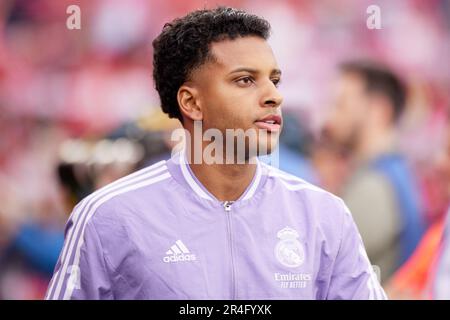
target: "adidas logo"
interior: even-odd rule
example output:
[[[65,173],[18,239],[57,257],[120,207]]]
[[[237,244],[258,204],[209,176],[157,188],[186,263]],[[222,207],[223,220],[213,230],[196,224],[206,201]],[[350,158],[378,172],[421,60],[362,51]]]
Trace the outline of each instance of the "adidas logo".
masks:
[[[174,245],[173,244],[167,252],[166,251],[166,256],[162,259],[166,263],[173,263],[187,261],[196,261],[196,257],[193,253],[192,255],[186,246],[185,246],[181,240],[177,240]]]

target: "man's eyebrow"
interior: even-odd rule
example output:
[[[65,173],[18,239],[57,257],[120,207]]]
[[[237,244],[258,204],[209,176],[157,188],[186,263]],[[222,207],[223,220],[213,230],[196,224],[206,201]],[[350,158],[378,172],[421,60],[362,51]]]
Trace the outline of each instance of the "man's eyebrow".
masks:
[[[271,73],[271,75],[275,75],[280,76],[282,75],[282,71],[279,69],[273,69]]]
[[[258,74],[261,73],[260,70],[247,67],[241,67],[231,71],[229,74],[231,74],[241,72],[246,72],[254,74]],[[273,69],[270,74],[271,76],[275,75],[280,76],[282,73],[280,69]]]

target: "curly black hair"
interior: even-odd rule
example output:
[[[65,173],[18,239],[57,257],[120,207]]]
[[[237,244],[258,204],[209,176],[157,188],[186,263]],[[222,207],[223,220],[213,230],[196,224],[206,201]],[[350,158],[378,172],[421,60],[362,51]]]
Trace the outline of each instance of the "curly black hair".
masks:
[[[194,11],[185,16],[165,24],[161,33],[153,42],[153,75],[155,87],[160,97],[162,110],[172,118],[178,118],[182,123],[182,118],[177,99],[177,91],[189,77],[193,70],[213,58],[210,53],[210,44],[214,42],[248,36],[256,36],[267,40],[270,33],[270,24],[262,18],[231,7],[219,7],[214,9]]]

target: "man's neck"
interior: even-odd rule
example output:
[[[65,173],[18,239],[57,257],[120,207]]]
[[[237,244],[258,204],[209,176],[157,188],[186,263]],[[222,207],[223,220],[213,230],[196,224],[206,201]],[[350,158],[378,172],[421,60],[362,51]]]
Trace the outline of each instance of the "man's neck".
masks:
[[[371,160],[375,158],[379,155],[392,151],[395,146],[395,131],[392,127],[391,129],[377,130],[366,130],[361,136],[360,142],[357,147],[356,152],[357,162],[366,162]]]
[[[199,164],[191,163],[189,165],[195,176],[206,189],[220,201],[234,201],[240,198],[252,181],[256,172],[257,165],[249,163],[241,164],[208,164],[203,161]]]

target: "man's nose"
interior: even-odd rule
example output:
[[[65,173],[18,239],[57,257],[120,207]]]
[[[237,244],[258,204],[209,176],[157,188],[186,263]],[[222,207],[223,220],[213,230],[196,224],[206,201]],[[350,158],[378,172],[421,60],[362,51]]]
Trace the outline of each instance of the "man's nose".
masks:
[[[276,108],[282,105],[283,97],[273,83],[271,82],[263,99],[263,106],[265,107],[269,107]]]

